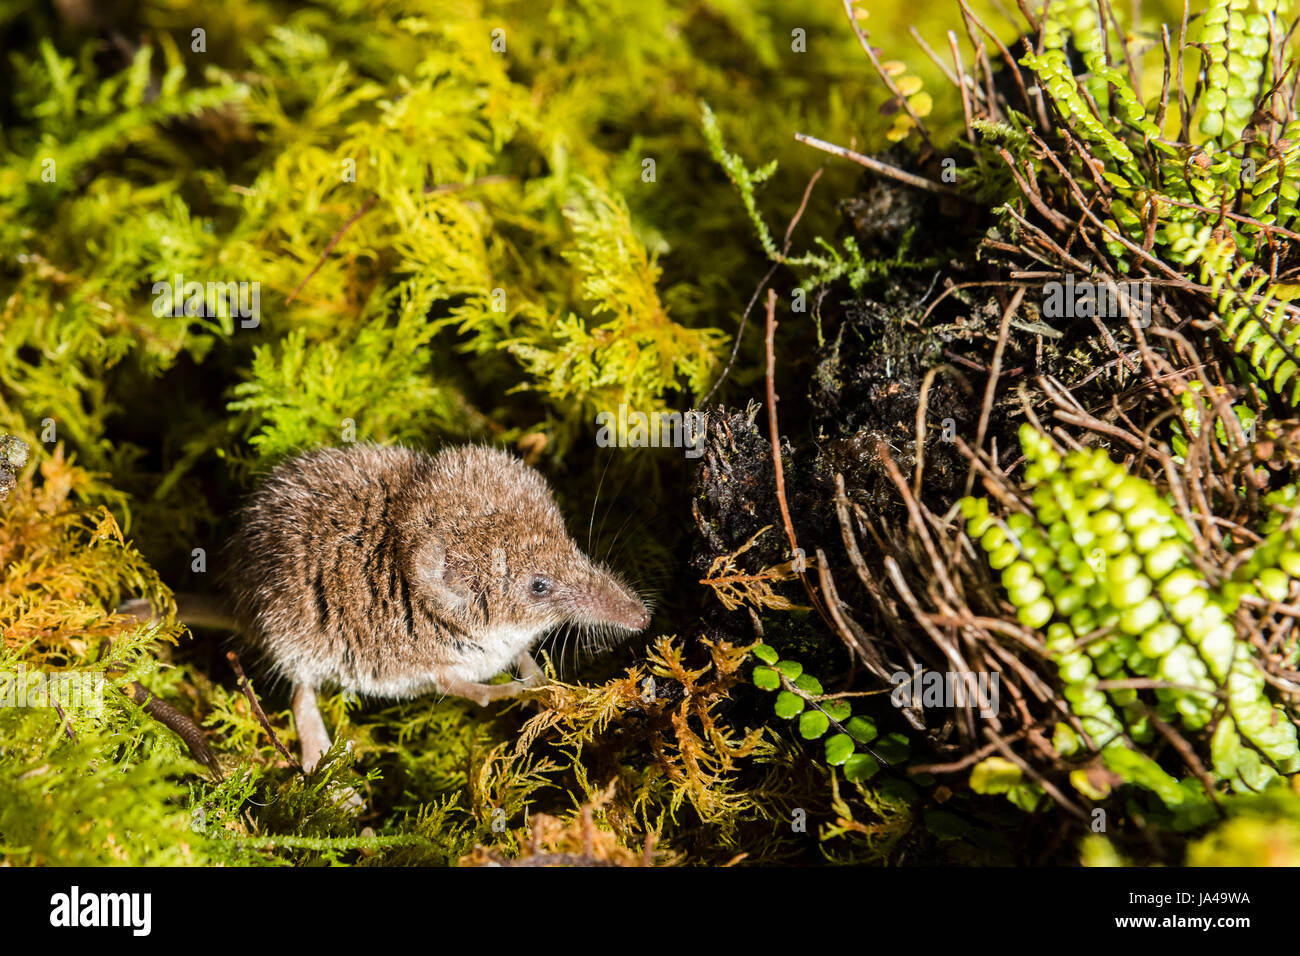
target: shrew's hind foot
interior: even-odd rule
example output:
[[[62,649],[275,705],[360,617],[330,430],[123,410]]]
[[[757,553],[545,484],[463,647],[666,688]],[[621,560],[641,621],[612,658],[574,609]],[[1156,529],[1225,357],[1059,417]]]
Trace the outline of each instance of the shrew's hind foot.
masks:
[[[329,749],[331,741],[318,707],[315,688],[299,684],[294,686],[292,705],[295,727],[298,733],[303,771],[308,774],[314,770],[323,754]]]

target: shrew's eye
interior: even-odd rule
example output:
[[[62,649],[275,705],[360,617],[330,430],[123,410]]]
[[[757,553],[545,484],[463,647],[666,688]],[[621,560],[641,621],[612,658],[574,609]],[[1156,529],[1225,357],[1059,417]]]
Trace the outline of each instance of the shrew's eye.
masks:
[[[537,576],[531,581],[530,590],[533,595],[540,597],[548,595],[552,589],[552,584],[550,580],[544,577]]]

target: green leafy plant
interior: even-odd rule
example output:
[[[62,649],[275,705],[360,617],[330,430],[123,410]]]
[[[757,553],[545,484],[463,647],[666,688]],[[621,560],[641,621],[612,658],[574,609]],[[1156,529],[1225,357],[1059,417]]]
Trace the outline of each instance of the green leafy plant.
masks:
[[[1026,458],[1025,487],[1033,507],[1000,520],[992,516],[987,498],[966,498],[960,503],[969,536],[980,541],[1024,627],[1045,631],[1043,650],[1055,663],[1078,727],[1058,726],[1057,747],[1066,756],[1083,749],[1101,753],[1109,768],[1126,781],[1154,791],[1171,808],[1205,800],[1198,781],[1190,777],[1178,782],[1135,746],[1154,740],[1151,715],[1192,732],[1206,731],[1216,778],[1243,792],[1257,791],[1279,775],[1300,771],[1296,726],[1288,713],[1268,698],[1266,681],[1256,663],[1258,652],[1231,622],[1243,595],[1277,591],[1275,560],[1300,571],[1300,555],[1291,538],[1256,547],[1234,578],[1213,587],[1193,560],[1192,533],[1173,508],[1150,484],[1125,472],[1100,449],[1058,452],[1047,437],[1027,424],[1021,428],[1021,446]],[[1143,682],[1154,682],[1154,708],[1138,696]]]
[[[752,653],[761,663],[754,666],[750,680],[758,689],[776,693],[772,710],[779,719],[796,721],[798,736],[809,741],[823,740],[823,758],[829,766],[841,768],[846,780],[855,783],[867,782],[880,770],[882,763],[891,766],[904,764],[909,747],[906,736],[894,732],[881,739],[875,722],[867,716],[853,714],[852,702],[841,696],[826,694],[817,678],[805,672],[798,661],[781,658],[776,650],[769,645],[761,643],[752,647]]]
[[[757,169],[749,170],[742,158],[726,149],[716,117],[707,104],[702,104],[702,129],[713,158],[725,171],[736,189],[764,252],[771,261],[794,270],[801,278],[802,287],[807,289],[825,286],[844,280],[853,291],[860,291],[869,281],[886,276],[892,270],[925,268],[933,263],[909,258],[907,252],[911,234],[901,242],[894,258],[866,260],[853,236],[844,236],[841,250],[821,236],[815,237],[814,244],[821,252],[808,251],[796,257],[778,246],[758,206],[757,191],[777,170],[776,159]],[[897,127],[904,135],[911,126]]]
[[[1280,279],[1277,236],[1289,234],[1296,217],[1295,142],[1298,129],[1280,89],[1286,77],[1273,75],[1271,29],[1281,5],[1273,0],[1223,0],[1211,3],[1198,22],[1198,49],[1206,79],[1200,103],[1186,90],[1165,88],[1154,111],[1144,106],[1141,91],[1098,42],[1111,28],[1093,23],[1092,4],[1052,5],[1044,16],[1044,49],[1022,57],[1050,98],[1070,147],[1068,160],[1081,196],[1094,195],[1106,216],[1093,216],[1118,271],[1126,273],[1136,266],[1168,276],[1175,273],[1164,263],[1198,271],[1199,292],[1213,303],[1213,315],[1225,340],[1247,359],[1253,376],[1295,406],[1300,390],[1294,346],[1300,332],[1293,306],[1295,287]],[[1066,36],[1076,44],[1087,72],[1081,83],[1065,49]],[[1200,114],[1201,141],[1189,141],[1186,132],[1194,111]],[[1013,112],[1007,121],[1019,132],[1029,132],[1025,116]],[[1182,58],[1181,48],[1166,58]]]

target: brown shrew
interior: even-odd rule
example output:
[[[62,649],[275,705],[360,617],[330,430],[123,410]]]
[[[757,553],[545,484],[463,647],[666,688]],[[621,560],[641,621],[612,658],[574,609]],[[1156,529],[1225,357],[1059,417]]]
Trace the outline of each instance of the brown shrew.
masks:
[[[586,556],[570,537],[549,485],[540,473],[504,451],[478,446],[450,447],[435,455],[398,447],[362,444],[311,451],[278,465],[249,500],[231,550],[227,578],[240,631],[276,673],[293,684],[293,708],[305,769],[310,771],[330,744],[317,704],[317,689],[328,685],[368,696],[401,699],[436,693],[466,697],[482,705],[538,684],[542,675],[530,652],[541,635],[563,624],[626,634],[646,628],[650,614],[638,594],[608,569]],[[484,682],[512,667],[521,679],[492,686]]]

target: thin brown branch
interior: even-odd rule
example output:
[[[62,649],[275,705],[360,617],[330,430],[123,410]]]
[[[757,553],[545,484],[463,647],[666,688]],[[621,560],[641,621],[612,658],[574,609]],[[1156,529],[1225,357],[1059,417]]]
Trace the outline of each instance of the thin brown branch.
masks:
[[[298,762],[285,747],[272,727],[251,686],[237,655],[234,651],[228,651],[226,656],[237,677],[237,684],[248,700],[256,718],[267,733],[272,743],[280,754],[293,766],[300,766]]]
[[[926,191],[942,195],[960,196],[961,194],[951,187],[902,170],[865,155],[801,133],[796,133],[794,137],[797,141],[840,157],[848,159],[878,174]]]

